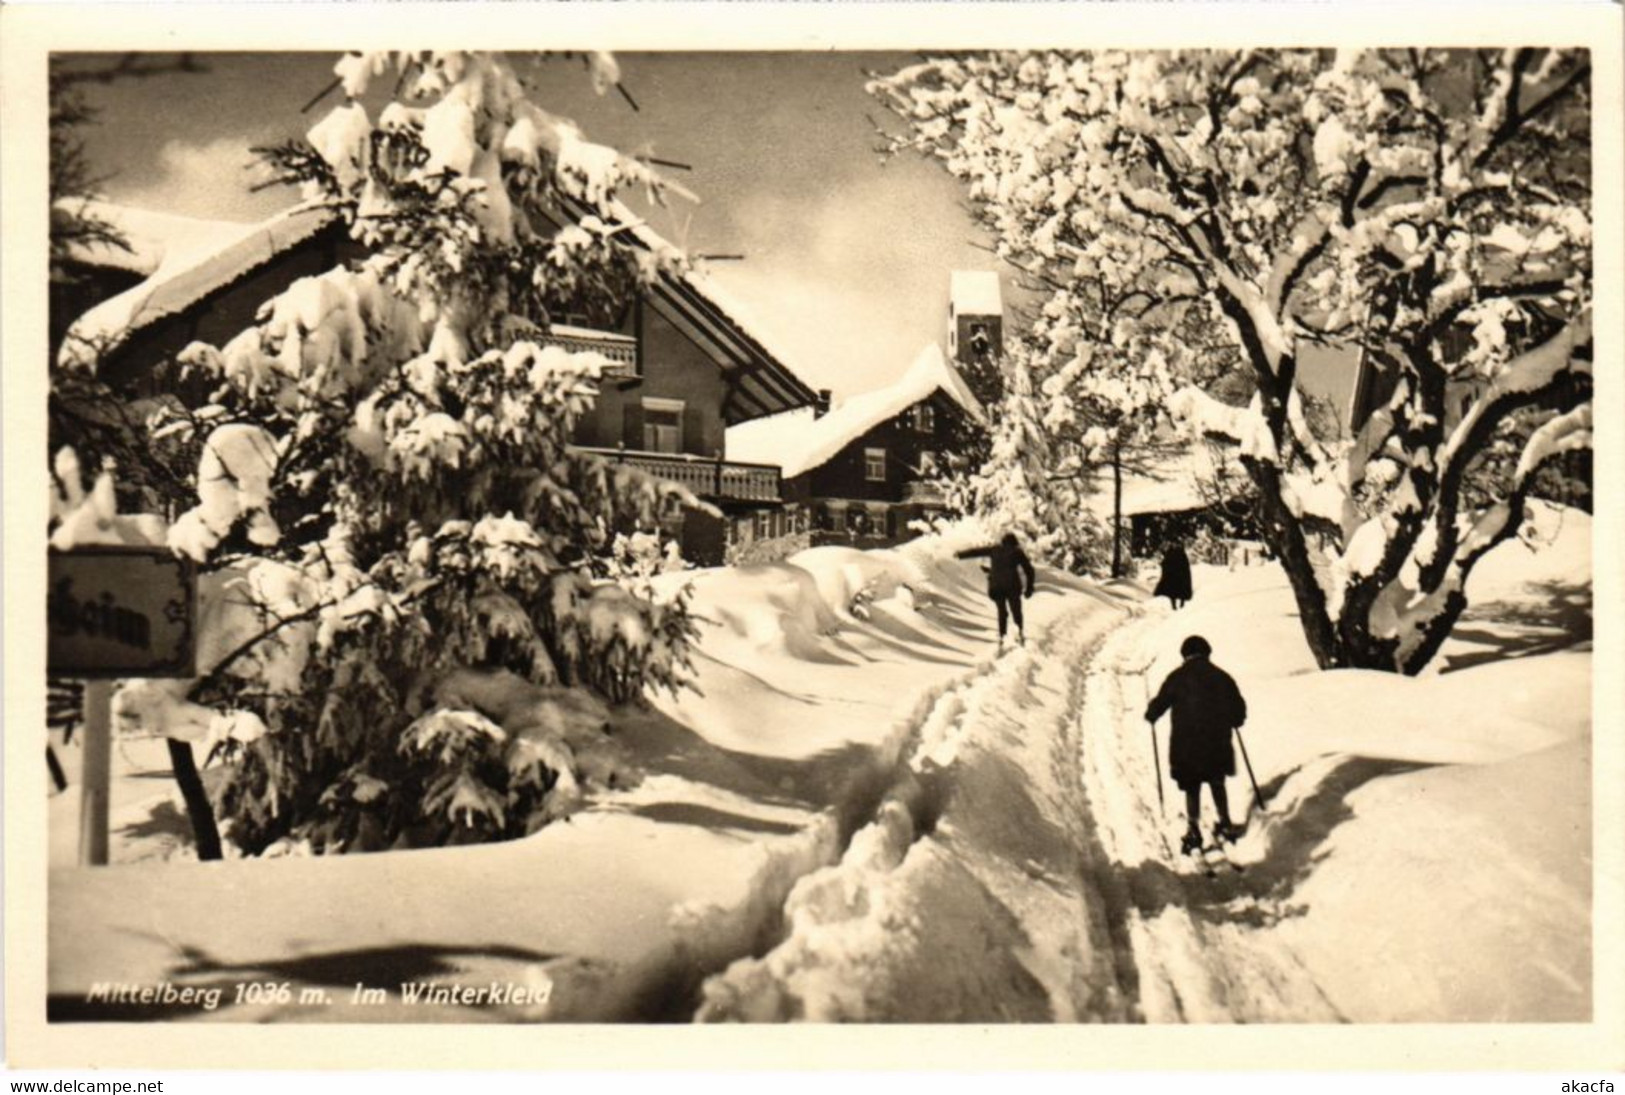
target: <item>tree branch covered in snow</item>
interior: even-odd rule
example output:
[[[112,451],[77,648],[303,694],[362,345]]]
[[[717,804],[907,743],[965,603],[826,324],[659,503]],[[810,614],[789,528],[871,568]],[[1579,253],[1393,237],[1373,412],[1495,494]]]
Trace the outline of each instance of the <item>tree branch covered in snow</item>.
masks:
[[[1441,50],[1312,50],[996,53],[927,59],[869,84],[904,124],[887,147],[923,151],[963,181],[1002,258],[1033,274],[1040,293],[1035,372],[1065,387],[1092,371],[1097,389],[1151,370],[1159,379],[1140,405],[1159,400],[1197,435],[1229,439],[1258,490],[1265,537],[1288,572],[1310,647],[1322,664],[1417,670],[1426,647],[1399,636],[1384,611],[1399,600],[1428,606],[1430,635],[1461,612],[1441,590],[1470,534],[1458,528],[1463,481],[1498,494],[1515,525],[1518,486],[1475,471],[1488,440],[1514,420],[1538,432],[1542,415],[1571,411],[1589,400],[1590,201],[1589,66],[1585,52],[1533,49],[1494,54]],[[1317,435],[1304,414],[1299,351],[1304,338],[1358,360],[1384,401],[1347,439]],[[1251,404],[1215,397],[1213,360],[1249,375]]]

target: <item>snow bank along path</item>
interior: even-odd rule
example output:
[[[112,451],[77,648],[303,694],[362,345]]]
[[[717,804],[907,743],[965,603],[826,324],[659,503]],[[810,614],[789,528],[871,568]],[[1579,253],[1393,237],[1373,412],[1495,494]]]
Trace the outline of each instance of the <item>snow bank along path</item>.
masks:
[[[1049,728],[1068,687],[1068,675],[1019,653],[991,665],[992,631],[980,568],[944,557],[954,545],[931,541],[885,553],[818,547],[785,564],[695,572],[696,610],[707,622],[697,658],[698,691],[616,714],[614,732],[633,786],[603,796],[573,818],[507,844],[323,858],[296,857],[212,863],[147,861],[91,870],[62,866],[51,873],[48,972],[52,1016],[65,1019],[217,1018],[361,1021],[689,1019],[701,1003],[704,979],[794,937],[795,885],[895,823],[949,835],[978,833],[980,882],[959,878],[926,904],[1021,990],[1000,994],[1013,1015],[1072,1014],[1087,992],[1065,986],[1066,929],[1032,932],[1034,957],[1006,961],[1002,923],[1050,921],[1010,908],[1039,896],[1075,847],[1074,779],[1047,777],[1048,807],[1028,806],[1027,784],[1065,757],[1051,750]],[[1070,658],[1089,637],[1053,624],[1082,611],[1103,630],[1121,617],[1116,599],[1048,574],[1029,607],[1033,632]],[[219,989],[216,1007],[129,1005],[95,991],[109,983]],[[520,986],[526,998],[466,1005],[406,1001],[401,985]],[[1050,721],[1024,726],[1017,706],[1001,724],[985,716],[1029,688]],[[236,986],[256,981],[292,985],[292,999],[240,998]],[[994,731],[1013,740],[998,750],[983,735]],[[1028,828],[1034,809],[1046,814],[1048,828]],[[382,997],[356,995],[356,986],[386,990]],[[1091,936],[1077,946],[1104,954]]]

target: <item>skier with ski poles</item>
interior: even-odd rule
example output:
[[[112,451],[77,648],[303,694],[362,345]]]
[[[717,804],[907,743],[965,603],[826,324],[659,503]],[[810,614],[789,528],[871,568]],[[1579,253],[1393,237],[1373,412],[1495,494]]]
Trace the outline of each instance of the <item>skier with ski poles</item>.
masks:
[[[1200,794],[1203,783],[1209,787],[1218,818],[1214,828],[1215,842],[1233,841],[1244,831],[1230,821],[1225,779],[1236,772],[1231,736],[1246,720],[1246,704],[1233,678],[1209,660],[1213,649],[1202,636],[1190,636],[1180,646],[1183,663],[1168,676],[1144,712],[1155,736],[1155,722],[1165,713],[1172,712],[1169,746],[1169,775],[1185,794],[1188,824],[1180,849],[1187,854],[1199,850],[1203,842],[1200,827]]]
[[[1009,618],[1013,617],[1018,633],[1018,642],[1024,645],[1024,626],[1022,600],[1033,595],[1035,580],[1034,569],[1014,533],[1006,532],[997,545],[959,551],[955,556],[962,559],[984,557],[989,559],[987,574],[987,590],[997,609],[998,645],[1002,652]],[[1020,581],[1024,575],[1025,585]]]

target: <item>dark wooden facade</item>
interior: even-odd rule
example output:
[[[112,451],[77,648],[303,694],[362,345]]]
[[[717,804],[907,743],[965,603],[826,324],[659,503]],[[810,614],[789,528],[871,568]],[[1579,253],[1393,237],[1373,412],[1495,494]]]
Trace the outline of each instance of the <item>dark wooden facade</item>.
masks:
[[[942,512],[941,497],[926,481],[938,475],[946,454],[970,423],[966,410],[940,389],[899,414],[877,424],[841,448],[831,459],[785,483],[785,501],[805,511],[804,521],[813,543],[841,543],[860,547],[889,546],[913,537],[912,523]]]
[[[184,308],[142,324],[101,361],[100,373],[111,385],[147,395],[161,394],[158,388],[172,384],[173,379],[155,366],[172,359],[190,344],[199,341],[219,347],[253,324],[259,307],[301,278],[320,275],[339,264],[364,257],[364,250],[350,239],[340,222],[331,221],[294,246],[242,271],[236,278]],[[161,307],[160,293],[153,293],[153,308]],[[118,279],[103,284],[118,285]]]

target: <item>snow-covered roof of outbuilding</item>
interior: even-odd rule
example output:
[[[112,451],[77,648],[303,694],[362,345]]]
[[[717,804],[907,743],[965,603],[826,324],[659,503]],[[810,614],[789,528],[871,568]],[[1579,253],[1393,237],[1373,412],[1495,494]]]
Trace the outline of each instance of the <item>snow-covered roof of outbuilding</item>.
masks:
[[[208,295],[237,282],[334,221],[337,215],[325,208],[300,205],[256,224],[197,220],[101,203],[91,211],[116,227],[130,240],[132,252],[105,245],[84,249],[77,257],[87,263],[133,270],[147,275],[143,281],[93,307],[72,323],[60,354],[67,363],[85,363],[121,344],[134,333],[163,318],[179,314]]]
[[[968,271],[958,270],[952,272],[950,299],[955,315],[1002,316],[1003,308],[999,274],[991,271]]]
[[[1124,474],[1122,488],[1122,512],[1126,516],[1160,513],[1174,513],[1205,508],[1213,503],[1217,494],[1241,488],[1245,476],[1238,463],[1227,454],[1221,453],[1216,461],[1214,452],[1208,445],[1198,444],[1166,457],[1151,473]],[[1102,484],[1089,499],[1090,508],[1103,517],[1110,517],[1113,501],[1109,480],[1104,477]]]
[[[985,412],[956,369],[948,363],[936,343],[927,344],[906,371],[891,385],[850,397],[817,418],[811,408],[801,408],[728,428],[726,437],[727,457],[733,461],[779,465],[785,478],[792,478],[825,463],[869,430],[940,390],[979,422],[986,422]]]
[[[69,260],[90,266],[123,270],[149,278],[163,265],[184,262],[186,258],[217,247],[220,240],[248,230],[252,226],[247,223],[198,218],[139,209],[95,199],[61,199],[55,204],[56,209],[106,224],[122,237],[127,246],[121,247],[105,242],[76,242],[68,245]]]

